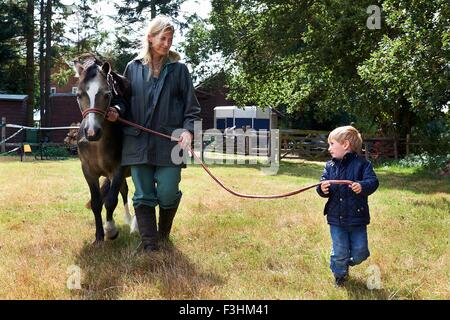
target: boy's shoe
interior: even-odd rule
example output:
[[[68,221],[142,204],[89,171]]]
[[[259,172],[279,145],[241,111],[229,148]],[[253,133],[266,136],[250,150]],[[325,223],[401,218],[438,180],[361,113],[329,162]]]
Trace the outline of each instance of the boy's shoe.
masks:
[[[343,287],[348,278],[348,277],[346,274],[345,276],[335,277],[335,286],[338,287]]]

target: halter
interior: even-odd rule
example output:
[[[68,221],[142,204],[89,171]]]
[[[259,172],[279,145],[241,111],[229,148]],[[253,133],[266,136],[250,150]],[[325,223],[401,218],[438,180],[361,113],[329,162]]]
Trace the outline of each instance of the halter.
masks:
[[[106,111],[105,111],[101,109],[97,108],[93,107],[95,108],[89,108],[83,111],[82,110],[82,115],[83,119],[90,113],[95,113],[103,115],[103,117],[106,117]]]
[[[110,98],[110,105],[111,101],[111,92],[112,92],[116,95],[118,95],[116,88],[116,82],[113,77],[110,73],[109,73],[105,76],[107,85],[108,85]],[[106,111],[95,107],[91,108],[89,108],[83,111],[82,110],[82,114],[83,120],[90,113],[96,113],[102,115],[104,119],[105,118],[107,113]],[[99,71],[103,74],[105,73],[101,70]]]

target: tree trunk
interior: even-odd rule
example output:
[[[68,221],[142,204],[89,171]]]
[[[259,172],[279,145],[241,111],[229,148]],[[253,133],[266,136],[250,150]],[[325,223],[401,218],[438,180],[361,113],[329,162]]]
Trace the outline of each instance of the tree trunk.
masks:
[[[44,4],[45,0],[40,0],[40,18],[39,41],[39,94],[40,100],[39,98],[40,118],[41,126],[46,126],[46,122],[45,117],[46,119],[45,108],[45,63],[44,59],[45,55],[44,49],[45,41],[44,27],[45,21],[45,17]]]
[[[156,1],[152,0],[154,1],[151,1],[151,19],[155,18],[156,16]]]
[[[26,92],[28,96],[27,105],[27,126],[33,126],[34,124],[33,118],[34,112],[34,92],[35,94],[34,85],[34,21],[34,0],[27,0],[27,15],[25,27],[26,45]]]
[[[52,0],[47,0],[46,15],[46,31],[45,38],[46,42],[45,55],[45,107],[47,115],[46,116],[46,122],[48,127],[50,124],[51,117],[50,98],[49,100],[50,94],[51,68],[52,62],[51,42],[52,38],[52,27],[51,23],[52,13]]]

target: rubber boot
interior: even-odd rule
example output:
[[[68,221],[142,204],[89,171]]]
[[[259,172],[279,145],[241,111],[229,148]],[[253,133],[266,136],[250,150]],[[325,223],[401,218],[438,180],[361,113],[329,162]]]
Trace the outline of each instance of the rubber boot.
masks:
[[[176,208],[163,209],[165,208],[160,208],[159,213],[159,228],[158,226],[159,239],[164,242],[165,242],[169,241],[169,237],[172,226],[173,220],[178,208],[179,207],[174,207]]]
[[[150,252],[159,250],[158,241],[158,236],[157,229],[155,208],[145,205],[141,205],[135,209],[135,215],[136,215],[139,232],[141,236],[143,248],[144,252]]]

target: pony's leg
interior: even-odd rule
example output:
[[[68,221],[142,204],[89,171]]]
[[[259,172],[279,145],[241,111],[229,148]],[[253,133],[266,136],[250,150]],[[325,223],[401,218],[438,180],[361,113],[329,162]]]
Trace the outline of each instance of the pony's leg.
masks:
[[[84,175],[89,187],[91,196],[91,208],[94,214],[96,230],[95,237],[95,242],[93,243],[98,243],[104,240],[104,232],[101,213],[102,209],[103,203],[101,195],[98,177],[94,177],[90,176],[84,168],[83,169]]]
[[[115,225],[115,222],[113,218],[113,213],[117,205],[118,201],[118,197],[119,191],[124,179],[123,170],[119,167],[118,171],[113,178],[110,185],[110,189],[105,199],[106,217],[105,230],[106,234],[106,238],[111,240],[116,239],[119,233]]]
[[[122,197],[125,212],[124,213],[124,223],[128,225],[132,224],[131,223],[132,218],[130,212],[128,202],[128,187],[126,179],[124,179],[120,189],[120,193]]]
[[[109,178],[105,178],[105,180],[101,183],[100,190],[103,202],[105,202],[105,200],[109,192],[111,184],[111,182]]]
[[[136,215],[133,215],[133,216],[130,227],[130,234],[136,232],[138,232],[139,231],[137,221]]]
[[[130,213],[129,205],[128,200],[128,191],[129,191],[126,179],[124,179],[124,181],[121,187],[120,192],[122,196],[123,201],[125,210],[124,216],[124,220],[127,225],[130,225],[130,234],[136,232],[138,232],[138,228],[136,216],[134,214],[133,217]]]

